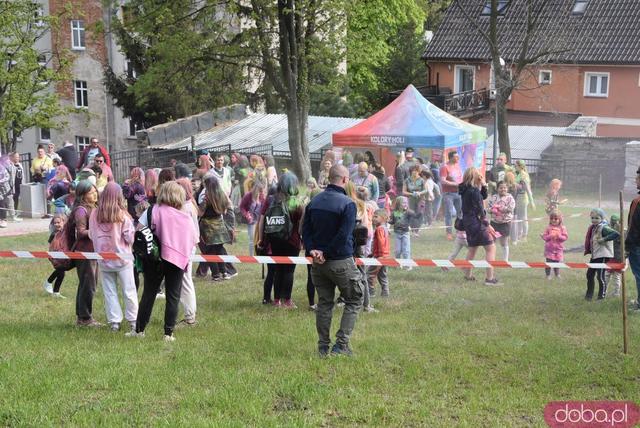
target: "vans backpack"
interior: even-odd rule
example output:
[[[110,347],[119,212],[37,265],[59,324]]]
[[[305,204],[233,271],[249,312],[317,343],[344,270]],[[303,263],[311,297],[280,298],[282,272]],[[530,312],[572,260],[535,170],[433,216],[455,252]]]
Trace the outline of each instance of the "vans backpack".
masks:
[[[284,201],[273,198],[266,211],[264,217],[264,226],[263,226],[265,238],[270,241],[287,241],[291,236],[293,230],[293,226],[289,211]]]

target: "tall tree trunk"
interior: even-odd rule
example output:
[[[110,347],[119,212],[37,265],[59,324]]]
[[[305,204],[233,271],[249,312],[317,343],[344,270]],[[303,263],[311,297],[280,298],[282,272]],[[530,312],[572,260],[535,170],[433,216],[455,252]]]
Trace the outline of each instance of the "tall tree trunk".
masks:
[[[496,99],[497,110],[498,134],[499,151],[503,152],[507,155],[507,159],[510,164],[511,161],[511,152],[509,136],[508,130],[509,128],[508,124],[506,100],[502,100],[497,94]]]

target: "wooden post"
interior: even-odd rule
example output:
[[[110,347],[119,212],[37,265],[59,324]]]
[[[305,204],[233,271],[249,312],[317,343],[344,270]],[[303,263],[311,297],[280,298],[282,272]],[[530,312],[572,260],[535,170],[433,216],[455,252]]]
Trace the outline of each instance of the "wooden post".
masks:
[[[628,329],[627,308],[625,274],[625,269],[621,273],[622,318],[623,324],[623,353],[628,355]],[[620,246],[622,262],[626,264],[625,253],[625,236],[624,232],[625,228],[625,222],[623,200],[623,192],[619,191],[620,215],[620,224],[621,242]]]
[[[599,174],[599,197],[598,208],[601,208],[602,198],[602,174]]]

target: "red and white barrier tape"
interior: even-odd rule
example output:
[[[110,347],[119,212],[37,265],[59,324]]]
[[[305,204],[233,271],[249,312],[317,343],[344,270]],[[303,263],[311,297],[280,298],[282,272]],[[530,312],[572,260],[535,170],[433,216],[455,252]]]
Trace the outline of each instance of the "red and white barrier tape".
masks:
[[[443,226],[435,226],[424,226],[417,228],[412,228],[411,231],[420,230],[437,230],[444,229],[453,228],[453,224],[452,226],[441,225]],[[509,223],[518,223],[527,221],[532,222],[536,222],[546,220],[548,220],[548,217],[538,217],[534,218],[530,218],[526,220],[513,220]],[[563,215],[564,218],[576,218],[590,215],[588,211],[587,213],[578,213],[567,215]]]
[[[367,266],[416,267],[474,268],[489,268],[487,267],[517,269],[530,268],[597,269],[625,270],[625,263],[607,263],[539,262],[507,261],[461,260],[409,259],[394,259],[356,258],[356,264]],[[0,258],[53,259],[100,260],[133,260],[133,255],[125,253],[114,253],[36,251],[0,251]],[[192,255],[191,262],[215,262],[261,264],[288,264],[305,265],[312,264],[312,259],[305,257],[277,256],[246,256],[224,255]]]

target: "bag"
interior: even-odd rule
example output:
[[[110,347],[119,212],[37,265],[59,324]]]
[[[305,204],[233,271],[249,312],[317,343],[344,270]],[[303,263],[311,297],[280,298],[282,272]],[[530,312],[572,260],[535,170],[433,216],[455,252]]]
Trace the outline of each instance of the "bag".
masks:
[[[354,245],[357,247],[366,245],[368,240],[368,231],[367,227],[363,225],[360,221],[357,221],[353,233]]]
[[[135,257],[143,262],[143,266],[158,266],[161,261],[161,251],[160,242],[156,235],[153,233],[152,222],[152,205],[147,210],[147,222],[148,226],[143,227],[135,232],[132,250]]]
[[[291,236],[293,229],[293,227],[289,212],[284,201],[280,201],[275,198],[273,198],[264,216],[264,231],[265,239],[269,241],[288,241]]]
[[[458,231],[463,231],[465,230],[464,227],[462,220],[462,219],[456,217],[455,221],[454,222],[454,228]]]

